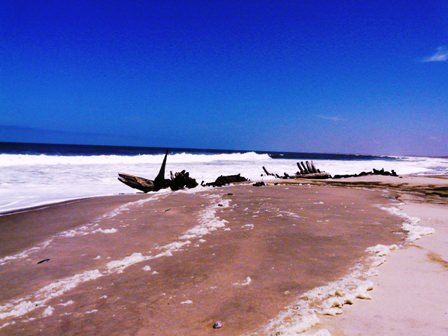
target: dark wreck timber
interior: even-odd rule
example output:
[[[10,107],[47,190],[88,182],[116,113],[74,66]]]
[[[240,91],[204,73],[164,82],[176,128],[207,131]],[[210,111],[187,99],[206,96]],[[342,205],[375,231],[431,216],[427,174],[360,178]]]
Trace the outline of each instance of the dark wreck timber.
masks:
[[[283,176],[274,173],[270,173],[264,166],[262,167],[264,171],[267,176],[272,176],[278,178],[284,179],[305,178],[322,179],[331,178],[331,175],[329,173],[323,172],[316,168],[313,162],[308,161],[304,162],[296,162],[299,169],[294,175],[290,175],[285,172]]]
[[[233,183],[238,183],[250,181],[248,179],[242,176],[241,177],[241,173],[236,175],[230,175],[224,176],[222,175],[218,177],[215,181],[210,183],[206,183],[202,182],[201,185],[204,186],[209,186],[218,187]]]
[[[132,188],[137,189],[146,193],[155,190],[154,181],[145,178],[127,174],[123,173],[118,173],[119,176],[118,179],[121,182]]]
[[[270,176],[275,177],[281,179],[294,179],[298,178],[319,179],[337,179],[353,177],[359,177],[373,175],[377,175],[399,177],[397,173],[393,170],[387,171],[383,168],[379,170],[374,168],[372,171],[364,172],[364,171],[358,174],[332,175],[317,168],[312,161],[301,161],[296,163],[299,170],[293,175],[287,174],[286,172],[282,175],[277,174],[269,172],[266,167],[263,166],[262,168],[266,176]]]
[[[358,174],[335,175],[334,174],[333,179],[347,178],[352,177],[357,177],[373,175],[377,175],[388,176],[399,177],[399,176],[394,170],[388,171],[384,170],[384,168],[380,169],[381,170],[373,169],[372,171],[366,172],[362,172]]]
[[[184,171],[174,173],[170,172],[171,178],[166,180],[165,176],[165,172],[168,153],[167,149],[162,163],[158,174],[154,180],[151,180],[141,177],[123,173],[118,173],[118,180],[123,183],[132,188],[145,192],[158,191],[162,189],[170,188],[174,191],[175,190],[179,190],[185,188],[195,188],[198,184],[195,179],[190,177],[188,172]]]
[[[118,180],[130,187],[144,192],[145,193],[169,188],[174,191],[186,188],[190,189],[198,186],[197,182],[194,178],[190,177],[189,172],[184,170],[174,173],[170,171],[170,179],[165,179],[165,172],[168,153],[168,149],[166,152],[158,174],[154,180],[149,179],[124,173],[118,173]],[[210,186],[217,187],[233,183],[239,183],[249,181],[248,179],[238,174],[237,175],[219,176],[214,182],[208,183],[201,182],[201,186]]]

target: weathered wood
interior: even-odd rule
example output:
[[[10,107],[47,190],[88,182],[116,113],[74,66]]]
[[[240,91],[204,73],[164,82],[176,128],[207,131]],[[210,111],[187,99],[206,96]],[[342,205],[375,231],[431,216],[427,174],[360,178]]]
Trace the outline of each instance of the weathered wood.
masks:
[[[308,173],[314,173],[310,163],[308,162],[310,161],[306,161],[306,165],[307,167]]]
[[[323,172],[316,168],[313,161],[306,161],[305,164],[302,160],[301,162],[297,162],[297,166],[298,166],[300,171],[296,173],[295,177],[300,178],[331,178],[331,175],[325,172]]]
[[[161,166],[158,174],[154,180],[154,190],[157,191],[161,189],[164,189],[169,187],[171,182],[169,179],[165,179],[165,171],[167,158],[168,154],[168,150],[167,149]]]
[[[373,169],[372,171],[366,172],[364,171],[358,174],[352,174],[338,175],[334,175],[333,178],[336,179],[354,177],[359,177],[373,175],[377,175],[388,176],[399,177],[399,175],[393,170],[389,171],[385,171],[384,168],[380,169],[381,170]]]
[[[308,170],[303,161],[300,162],[300,163],[304,171],[303,175],[304,174],[308,174],[309,173]]]
[[[195,179],[191,178],[189,175],[189,173],[184,170],[183,171],[175,173],[174,176],[171,180],[170,188],[174,191],[186,188],[195,188],[198,184]]]
[[[283,179],[300,178],[316,178],[320,179],[327,178],[331,178],[331,175],[325,172],[321,172],[320,170],[316,168],[313,162],[306,161],[306,164],[302,161],[296,163],[299,170],[296,174],[292,176],[285,172],[282,177],[277,174],[269,173],[265,167],[263,167],[264,172],[265,170],[266,175],[273,176]]]
[[[119,174],[118,180],[132,188],[140,190],[146,193],[152,191],[154,191],[154,181],[145,178],[127,174],[123,173],[119,173],[118,176]]]
[[[162,163],[158,174],[154,180],[150,180],[145,178],[127,174],[119,173],[118,180],[132,188],[140,190],[144,192],[156,191],[170,187],[173,190],[177,190],[185,188],[195,188],[198,184],[195,179],[191,178],[189,175],[189,173],[184,170],[180,172],[173,174],[170,170],[170,179],[165,179],[165,172],[168,153],[167,149]]]
[[[305,171],[302,167],[299,162],[297,162],[297,166],[299,169],[300,170],[300,174],[305,174]]]
[[[239,183],[249,181],[248,179],[244,177],[239,174],[235,175],[231,175],[225,176],[222,175],[217,178],[214,182],[208,183],[201,183],[202,186],[208,186],[219,187],[227,184],[234,183]]]
[[[296,178],[302,178],[319,179],[324,179],[331,178],[331,175],[327,173],[323,172],[319,173],[314,173],[299,175],[296,176]]]
[[[264,167],[266,166],[262,166],[262,168],[267,176],[274,176],[274,174],[268,172],[268,170]]]

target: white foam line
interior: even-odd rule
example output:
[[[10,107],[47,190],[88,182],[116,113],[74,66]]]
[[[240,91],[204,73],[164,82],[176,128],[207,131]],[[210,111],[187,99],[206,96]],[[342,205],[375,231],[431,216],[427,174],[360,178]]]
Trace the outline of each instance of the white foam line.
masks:
[[[236,282],[232,284],[235,286],[247,286],[251,284],[252,282],[252,280],[248,275],[245,280],[241,282]]]
[[[68,300],[68,301],[61,303],[58,304],[61,306],[66,306],[74,304],[74,301],[72,300]]]
[[[1,258],[0,259],[0,266],[2,266],[7,263],[15,260],[27,258],[29,255],[38,251],[45,248],[50,245],[53,240],[49,239],[40,244],[36,246],[23,251],[19,253]]]
[[[300,219],[301,217],[301,216],[291,211],[280,211],[280,214],[284,214],[290,217]]]
[[[98,228],[101,221],[106,219],[110,219],[117,216],[125,211],[129,211],[129,208],[133,206],[141,206],[147,202],[159,199],[161,197],[153,196],[153,197],[126,203],[111,211],[100,216],[92,222],[75,229],[67,230],[59,233],[53,237],[35,246],[13,255],[7,256],[0,258],[0,266],[2,266],[9,262],[16,260],[24,259],[28,257],[32,254],[48,247],[56,238],[69,238],[98,233],[109,234],[115,233],[119,230],[115,228],[107,229]]]
[[[85,314],[92,314],[98,312],[98,310],[96,309],[91,309],[93,310],[86,311]]]
[[[361,299],[370,299],[369,291],[373,289],[373,282],[367,279],[373,275],[372,268],[377,266],[383,263],[387,254],[393,249],[398,248],[396,245],[389,246],[379,245],[366,250],[370,254],[365,264],[359,263],[352,268],[348,275],[338,280],[323,286],[312,289],[304,294],[292,305],[288,307],[264,327],[263,334],[299,335],[305,333],[306,331],[320,322],[319,315],[329,315],[333,316],[342,314],[342,307],[346,304],[352,304],[356,298]]]
[[[247,230],[252,230],[256,227],[255,226],[254,224],[245,224],[240,227]]]
[[[216,211],[220,208],[225,208],[229,207],[230,203],[230,199],[221,199],[218,195],[214,195],[209,198],[219,201],[214,204],[208,207],[202,211],[199,217],[199,224],[189,230],[183,235],[180,238],[181,240],[197,238],[201,238],[206,235],[210,233],[226,226],[227,221],[216,217]]]
[[[52,306],[48,306],[44,311],[42,315],[43,317],[47,317],[52,315],[54,311],[54,308]]]
[[[36,292],[23,298],[17,299],[0,307],[0,320],[10,317],[20,317],[38,308],[44,307],[47,302],[54,298],[62,295],[66,292],[76,287],[80,284],[88,281],[96,279],[102,276],[101,272],[97,270],[90,270],[67,278],[61,279],[46,286],[40,289]]]
[[[369,279],[378,274],[377,267],[384,263],[388,254],[392,251],[400,247],[396,245],[377,245],[365,249],[369,254],[365,263],[356,264],[346,276],[340,279],[323,286],[315,288],[300,296],[294,304],[289,306],[276,317],[263,327],[260,333],[268,335],[274,334],[285,335],[305,335],[309,329],[316,325],[320,322],[319,316],[326,315],[336,316],[343,313],[343,305],[354,303],[355,299],[371,299],[369,292],[373,289],[374,283]],[[407,241],[413,241],[435,231],[431,228],[416,225],[420,222],[419,218],[409,216],[400,209],[395,207],[382,209],[405,220],[402,225],[403,230],[408,233]],[[323,329],[318,331],[318,335],[330,335],[329,330]]]
[[[402,218],[405,220],[402,225],[402,229],[408,233],[407,240],[410,241],[414,241],[421,238],[423,236],[431,234],[435,232],[435,229],[428,227],[418,225],[421,221],[419,218],[410,216],[403,212],[400,208],[396,207],[380,207],[391,214]]]
[[[58,234],[59,237],[71,237],[84,236],[89,234],[102,233],[108,234],[117,232],[117,229],[102,229],[100,228],[96,229],[103,220],[111,219],[121,214],[122,213],[130,210],[130,207],[137,206],[141,206],[146,203],[152,201],[158,200],[161,196],[153,196],[153,197],[130,202],[126,203],[107,213],[102,215],[97,218],[92,222],[78,228],[70,230],[64,231]]]
[[[189,230],[180,237],[179,240],[165,245],[158,248],[161,252],[154,255],[145,255],[137,252],[118,260],[111,261],[107,263],[105,268],[101,271],[97,269],[83,272],[70,277],[58,280],[38,290],[37,292],[15,300],[0,306],[0,320],[11,318],[20,317],[31,312],[36,309],[41,308],[45,308],[47,303],[51,300],[62,295],[68,291],[83,283],[94,280],[104,276],[121,273],[127,268],[135,264],[158,258],[172,256],[176,251],[181,251],[192,243],[185,237],[199,238],[216,230],[224,226],[226,221],[220,219],[216,217],[216,208],[229,206],[229,201],[220,199],[219,197],[211,196],[210,199],[219,200],[207,208],[203,210],[199,217],[200,224]],[[1,328],[8,325],[7,323],[0,327]],[[47,314],[43,314],[43,318]]]

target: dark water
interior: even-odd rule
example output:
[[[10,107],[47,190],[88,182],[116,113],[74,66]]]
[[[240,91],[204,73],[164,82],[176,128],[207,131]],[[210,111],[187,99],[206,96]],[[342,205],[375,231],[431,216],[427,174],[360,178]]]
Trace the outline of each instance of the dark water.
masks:
[[[114,146],[86,145],[49,144],[31,143],[14,143],[0,142],[0,154],[27,154],[38,155],[42,154],[47,155],[76,156],[81,155],[85,156],[100,155],[123,155],[130,156],[146,154],[164,154],[167,148],[149,147]],[[383,156],[364,155],[342,154],[309,153],[291,152],[280,152],[249,150],[232,150],[210,149],[174,148],[169,148],[169,153],[211,154],[236,153],[255,152],[259,154],[268,154],[271,158],[276,159],[320,160],[397,160],[396,158]]]

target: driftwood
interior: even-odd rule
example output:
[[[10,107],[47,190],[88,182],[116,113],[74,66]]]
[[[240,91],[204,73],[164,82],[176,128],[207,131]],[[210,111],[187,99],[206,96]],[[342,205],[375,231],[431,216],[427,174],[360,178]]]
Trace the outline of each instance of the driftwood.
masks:
[[[174,191],[186,188],[194,188],[199,185],[198,184],[195,179],[191,178],[189,175],[189,173],[184,170],[183,171],[175,173],[174,175],[170,172],[171,175],[170,188]]]
[[[389,176],[398,177],[398,175],[394,170],[388,171],[384,170],[384,168],[380,169],[381,170],[373,169],[374,170],[368,172],[364,172],[364,171],[358,174],[352,174],[338,175],[334,175],[333,178],[336,179],[354,177],[359,177],[363,176],[376,175]]]
[[[296,175],[290,175],[285,172],[282,176],[274,173],[270,173],[264,166],[262,167],[264,171],[267,176],[272,176],[277,178],[286,179],[301,178],[305,178],[322,179],[331,178],[331,175],[325,172],[321,172],[320,170],[316,168],[313,162],[306,161],[306,162],[301,161],[296,163],[299,169],[300,170],[294,174]]]
[[[117,174],[119,175],[118,180],[132,188],[140,190],[146,193],[155,190],[154,183],[154,181],[146,179],[145,178],[131,175],[122,173]]]
[[[277,174],[272,173],[268,172],[268,171],[264,166],[262,167],[264,171],[267,176],[272,176],[278,178],[283,178]]]
[[[202,182],[201,185],[204,186],[208,186],[219,187],[228,184],[233,183],[237,183],[249,181],[247,178],[243,177],[239,174],[236,175],[220,176],[215,180],[216,181],[210,183],[206,183]]]
[[[189,173],[184,170],[180,172],[174,174],[170,171],[171,179],[165,179],[165,170],[168,153],[167,149],[161,167],[158,174],[154,180],[150,180],[145,178],[127,174],[121,173],[117,174],[119,175],[118,180],[132,188],[140,190],[146,193],[152,191],[158,191],[162,189],[170,188],[173,190],[177,190],[185,188],[195,188],[198,184],[195,179],[191,178],[189,175]]]
[[[51,260],[48,258],[41,260],[38,262],[37,263],[37,264],[41,264],[47,262],[49,262]]]
[[[301,175],[296,175],[295,178],[302,178],[319,179],[326,179],[331,178],[331,175],[325,172],[320,172],[322,173],[313,173]]]
[[[299,171],[295,174],[294,178],[305,178],[322,179],[331,178],[331,175],[325,172],[322,172],[318,169],[317,169],[312,161],[305,161],[305,164],[302,160],[301,162],[297,162],[297,167],[298,165]]]
[[[279,174],[269,172],[264,166],[262,167],[264,171],[267,176],[272,176],[281,179],[301,178],[320,179],[325,179],[332,178],[336,179],[354,177],[359,177],[373,175],[377,175],[398,177],[398,174],[394,170],[388,171],[384,170],[384,168],[380,169],[374,169],[368,172],[362,172],[358,174],[334,175],[333,178],[330,174],[321,171],[317,169],[312,161],[297,162],[297,166],[299,170],[294,176],[291,176],[286,173],[282,176],[278,175]]]
[[[167,188],[169,187],[171,182],[169,179],[165,179],[165,170],[168,153],[167,149],[160,169],[159,172],[154,181],[154,191],[158,191],[158,190]]]

